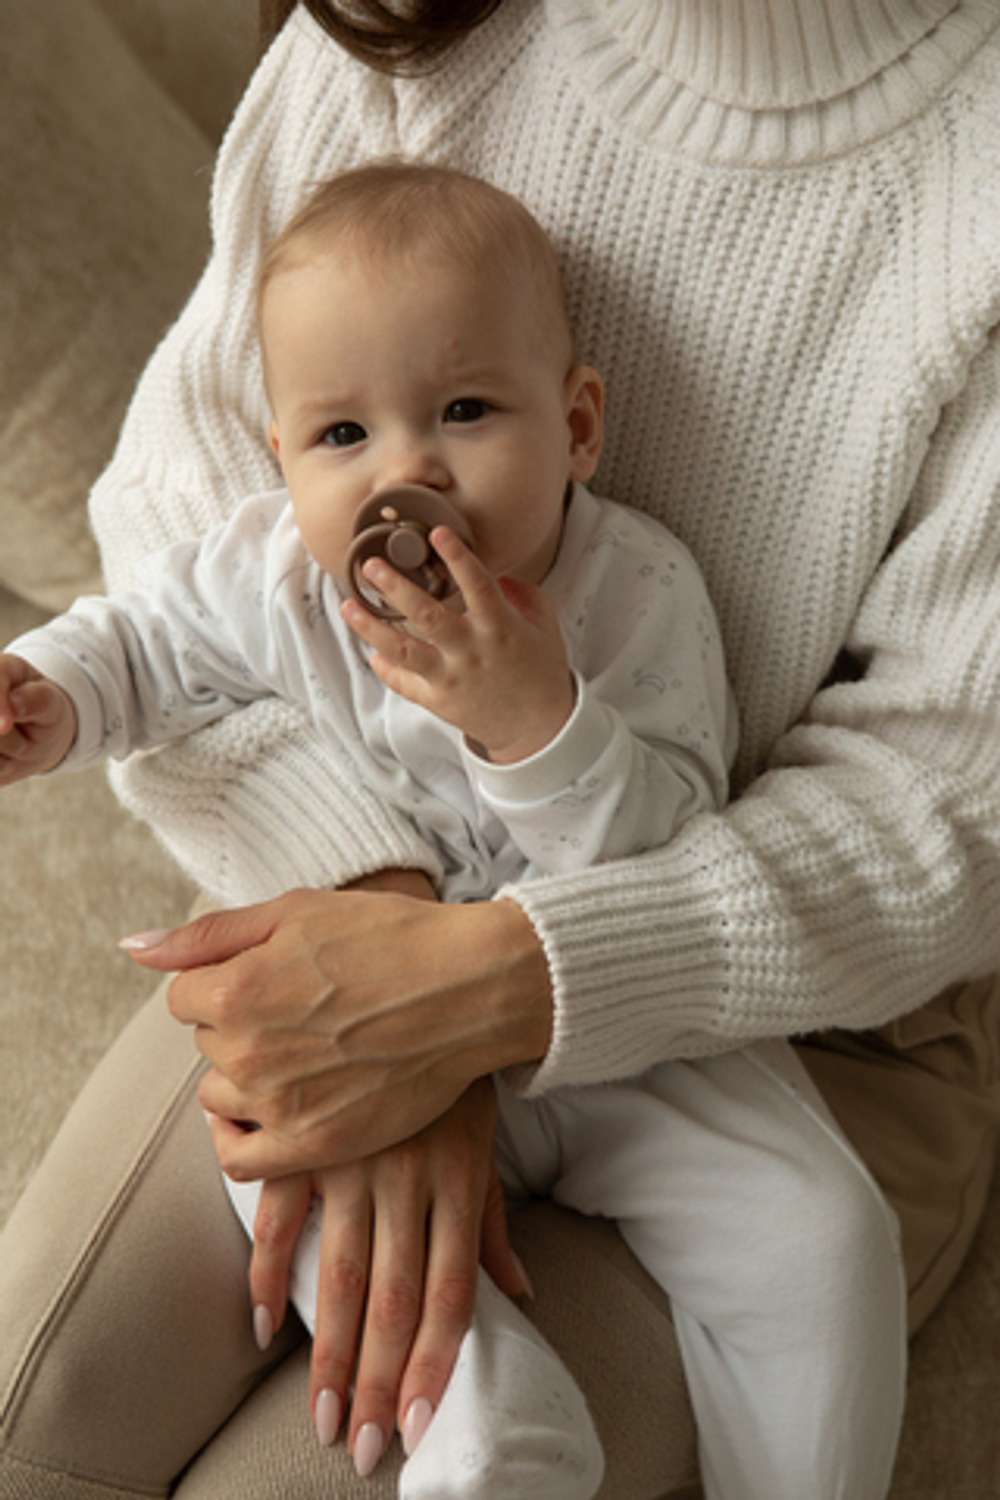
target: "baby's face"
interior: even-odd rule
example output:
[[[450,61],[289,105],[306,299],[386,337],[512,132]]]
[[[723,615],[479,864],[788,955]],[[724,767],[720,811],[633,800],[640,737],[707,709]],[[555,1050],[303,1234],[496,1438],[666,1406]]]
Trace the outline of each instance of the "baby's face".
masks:
[[[542,358],[530,315],[462,268],[429,258],[405,264],[330,249],[278,274],[266,291],[261,320],[273,417],[270,430],[305,544],[317,562],[340,581],[359,506],[374,492],[399,483],[421,484],[441,492],[468,522],[477,556],[491,573],[536,583],[545,576],[558,548],[567,480],[591,477],[600,437],[600,382],[593,372],[576,370],[567,378],[555,357]]]

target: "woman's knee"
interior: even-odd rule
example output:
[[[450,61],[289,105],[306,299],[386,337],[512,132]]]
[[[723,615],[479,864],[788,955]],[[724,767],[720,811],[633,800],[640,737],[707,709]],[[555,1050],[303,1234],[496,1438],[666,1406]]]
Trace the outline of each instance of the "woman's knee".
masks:
[[[163,1492],[264,1372],[253,1338],[246,1280],[248,1244],[225,1196],[194,1089],[196,1080],[190,1045],[178,1046],[179,1028],[162,1025],[163,1007],[157,1001],[127,1029],[77,1102],[4,1231],[0,1262],[0,1423],[4,1455],[48,1469],[73,1483],[115,1484],[122,1491]]]

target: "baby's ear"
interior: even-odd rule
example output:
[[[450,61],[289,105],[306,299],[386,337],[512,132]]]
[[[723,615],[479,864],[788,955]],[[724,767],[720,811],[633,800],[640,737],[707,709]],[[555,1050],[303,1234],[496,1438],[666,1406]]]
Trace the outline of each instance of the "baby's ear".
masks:
[[[272,420],[268,425],[267,434],[268,441],[275,455],[280,459],[280,446],[276,420]]]
[[[566,398],[567,416],[570,438],[570,464],[568,476],[570,480],[584,482],[589,480],[596,469],[603,441],[604,384],[598,372],[589,366],[581,365],[572,369],[566,380]]]

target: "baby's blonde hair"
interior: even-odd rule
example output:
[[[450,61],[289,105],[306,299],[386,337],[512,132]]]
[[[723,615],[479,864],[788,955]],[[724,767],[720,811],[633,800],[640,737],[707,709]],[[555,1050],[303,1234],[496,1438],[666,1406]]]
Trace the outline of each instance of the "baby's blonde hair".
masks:
[[[387,158],[349,171],[320,183],[263,256],[258,282],[258,322],[269,285],[280,275],[310,260],[318,248],[362,251],[367,258],[392,260],[430,252],[497,283],[499,294],[532,299],[533,326],[542,354],[557,359],[567,372],[573,363],[573,348],[559,267],[551,241],[529,211],[513,196],[484,181],[448,168]]]

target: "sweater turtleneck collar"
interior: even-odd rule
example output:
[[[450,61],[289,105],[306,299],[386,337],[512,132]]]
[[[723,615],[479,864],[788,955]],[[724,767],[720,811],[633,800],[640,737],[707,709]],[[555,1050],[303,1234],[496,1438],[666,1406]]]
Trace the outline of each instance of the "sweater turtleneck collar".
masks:
[[[645,0],[606,0],[605,8],[618,34],[641,56],[705,98],[722,105],[751,110],[792,108],[829,101],[859,88],[906,56],[959,8],[958,0],[662,0],[654,5]]]
[[[589,76],[589,84],[618,115],[636,117],[644,133],[706,157],[774,164],[809,160],[850,149],[910,119],[946,86],[1000,20],[996,0],[546,0],[547,8]]]

